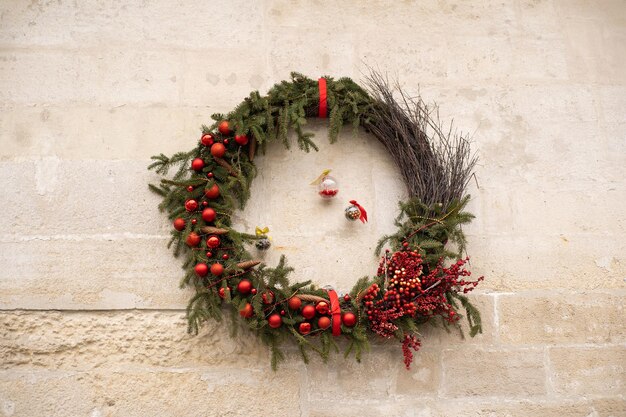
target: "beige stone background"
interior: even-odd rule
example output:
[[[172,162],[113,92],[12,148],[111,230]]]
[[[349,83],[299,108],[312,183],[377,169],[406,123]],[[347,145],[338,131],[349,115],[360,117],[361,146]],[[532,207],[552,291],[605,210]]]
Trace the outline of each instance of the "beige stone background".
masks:
[[[0,3],[0,178],[2,186],[0,229],[0,416],[588,416],[626,416],[625,240],[626,164],[626,2],[622,1],[287,1],[4,1]],[[397,77],[405,88],[441,105],[441,117],[472,133],[481,162],[470,190],[476,220],[468,229],[473,271],[487,277],[473,298],[483,311],[484,334],[472,340],[425,327],[422,348],[411,371],[404,370],[398,345],[376,344],[360,365],[337,356],[325,365],[317,359],[305,366],[293,351],[277,373],[270,371],[268,352],[246,333],[232,340],[222,324],[208,324],[199,337],[187,336],[183,310],[190,291],[178,290],[179,263],[164,246],[170,226],[145,185],[157,178],[146,170],[150,155],[190,149],[198,138],[199,127],[215,111],[227,112],[254,88],[264,92],[294,69],[313,77],[324,74],[361,79],[367,63]],[[282,252],[298,270],[293,279],[311,279],[346,291],[357,277],[376,271],[372,248],[381,232],[389,231],[403,187],[394,167],[379,145],[361,131],[355,138],[348,131],[338,145],[326,145],[324,124],[314,123],[321,149],[316,155],[272,148],[271,156],[262,157],[254,198],[239,220],[243,230],[269,224],[275,244],[265,259],[272,264]],[[326,167],[333,167],[342,187],[341,198],[324,206],[306,184]],[[347,224],[341,213],[348,198],[357,198],[371,211],[368,225]]]

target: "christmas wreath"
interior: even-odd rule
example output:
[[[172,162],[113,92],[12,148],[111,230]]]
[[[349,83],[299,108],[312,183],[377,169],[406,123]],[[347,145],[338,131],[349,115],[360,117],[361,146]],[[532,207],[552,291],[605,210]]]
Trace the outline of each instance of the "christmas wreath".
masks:
[[[400,340],[407,369],[420,345],[418,327],[427,323],[440,323],[458,326],[463,315],[468,320],[471,337],[481,332],[480,314],[465,296],[483,279],[471,280],[464,256],[465,238],[461,227],[474,217],[464,209],[470,197],[464,194],[477,160],[471,152],[468,137],[443,129],[436,113],[419,98],[412,98],[378,72],[371,72],[365,89],[350,79],[324,77],[316,81],[294,72],[290,80],[276,84],[264,97],[255,91],[228,114],[213,114],[213,125],[202,127],[202,135],[196,147],[188,152],[179,152],[170,157],[160,154],[149,167],[164,177],[157,186],[150,183],[150,189],[164,198],[159,207],[174,222],[169,245],[177,256],[184,254],[182,287],[191,286],[196,290],[187,307],[189,333],[196,333],[203,322],[210,319],[221,320],[227,305],[234,317],[239,315],[270,349],[272,368],[284,357],[279,346],[290,338],[298,345],[305,361],[311,349],[326,359],[332,350],[339,351],[338,338],[345,338],[345,355],[354,354],[359,361],[371,335]],[[400,168],[410,198],[399,203],[396,232],[380,239],[375,255],[382,257],[375,276],[360,278],[348,294],[339,294],[333,289],[318,287],[309,281],[293,283],[287,279],[293,269],[287,266],[284,255],[274,269],[262,264],[250,252],[269,248],[268,231],[259,228],[252,234],[232,229],[232,213],[246,204],[255,173],[254,156],[257,151],[265,152],[268,142],[280,141],[289,149],[289,132],[294,132],[299,146],[305,153],[317,148],[305,126],[310,117],[329,118],[329,142],[335,142],[343,125],[351,124],[355,130],[362,127],[382,143]],[[332,198],[336,193],[333,179],[323,173],[318,182],[321,197]],[[352,200],[345,217],[367,221],[366,211]],[[177,169],[171,177],[167,173],[173,167]]]

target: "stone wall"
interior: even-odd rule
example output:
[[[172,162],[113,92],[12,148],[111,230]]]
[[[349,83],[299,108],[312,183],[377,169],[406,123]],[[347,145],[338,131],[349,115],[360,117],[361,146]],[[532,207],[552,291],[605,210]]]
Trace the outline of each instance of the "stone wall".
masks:
[[[0,211],[0,416],[543,416],[626,416],[625,224],[626,124],[626,3],[619,1],[308,1],[26,1],[10,0],[0,3],[0,175],[3,193]],[[472,340],[425,327],[422,348],[411,371],[405,372],[397,345],[376,344],[360,365],[337,356],[326,365],[316,359],[305,366],[293,351],[278,372],[270,371],[268,351],[245,333],[232,340],[223,325],[208,324],[198,337],[187,336],[183,310],[190,291],[178,289],[179,264],[165,247],[170,226],[145,185],[157,178],[145,169],[152,154],[190,149],[211,113],[228,111],[254,88],[264,92],[294,69],[313,77],[325,74],[360,79],[368,64],[398,76],[404,87],[440,104],[441,118],[473,133],[481,162],[470,190],[476,220],[468,229],[473,270],[487,278],[473,298],[483,310],[485,333]],[[326,145],[324,125],[311,123],[322,149],[317,155],[273,148],[270,156],[258,158],[260,172],[249,207],[238,217],[242,230],[269,224],[275,245],[265,259],[272,264],[282,252],[297,269],[296,279],[310,279],[345,291],[357,277],[376,270],[372,249],[377,237],[390,230],[403,189],[398,173],[381,147],[362,131],[355,138],[347,131],[337,145]],[[334,167],[344,196],[326,208],[305,185],[326,167]],[[347,199],[357,198],[371,211],[368,225],[346,223],[341,214]]]

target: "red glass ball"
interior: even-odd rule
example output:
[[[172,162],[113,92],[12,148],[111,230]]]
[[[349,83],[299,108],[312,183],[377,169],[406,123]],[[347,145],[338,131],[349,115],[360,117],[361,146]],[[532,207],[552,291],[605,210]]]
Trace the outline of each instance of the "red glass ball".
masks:
[[[197,234],[195,232],[191,232],[188,236],[186,240],[186,244],[191,247],[195,247],[199,245],[201,241],[201,237]]]
[[[196,274],[201,277],[208,275],[209,269],[206,263],[200,263],[196,265],[194,269]]]
[[[237,286],[238,293],[239,292],[245,295],[250,293],[252,289],[252,282],[246,279],[242,279]]]
[[[245,307],[244,308],[240,310],[240,315],[245,318],[250,318],[252,317],[254,312],[253,309],[252,305],[250,303],[246,303]]]
[[[203,169],[205,165],[203,160],[200,158],[194,158],[191,164],[192,169],[196,171],[199,171]]]
[[[273,314],[269,316],[268,321],[269,326],[274,329],[280,327],[282,324],[282,319],[280,315],[278,314]]]
[[[331,326],[331,321],[329,317],[325,316],[324,317],[320,317],[320,318],[318,321],[318,327],[322,329],[326,329]]]
[[[235,138],[235,142],[240,145],[243,146],[247,144],[249,140],[247,136],[248,135],[236,135]]]
[[[300,298],[296,296],[292,297],[288,300],[288,305],[291,310],[296,310],[300,309],[302,302]]]
[[[173,224],[174,228],[178,231],[182,231],[185,227],[186,223],[184,219],[180,218],[178,218],[174,220]]]
[[[220,190],[217,184],[214,184],[213,186],[205,190],[205,196],[210,199],[215,199],[219,197],[220,195]]]
[[[224,135],[228,135],[230,132],[230,125],[228,121],[224,120],[219,123],[218,128],[219,132]]]
[[[352,327],[356,325],[357,319],[356,320],[356,315],[350,312],[347,312],[343,315],[342,320],[343,324],[348,327]]]
[[[299,332],[304,335],[309,334],[311,330],[311,324],[306,322],[302,322],[299,326]]]
[[[220,243],[221,243],[219,237],[215,236],[210,236],[207,240],[207,247],[214,248],[212,249],[219,247]]]
[[[212,135],[210,134],[206,134],[201,137],[201,144],[205,146],[210,146],[214,143],[214,139]]]
[[[221,158],[225,155],[226,151],[224,144],[217,142],[219,143],[214,143],[211,147],[211,152],[212,156],[219,158]]]
[[[212,208],[205,208],[202,212],[202,219],[207,222],[213,222],[216,218],[216,211]],[[205,203],[207,202],[202,202]]]
[[[323,315],[328,313],[329,309],[329,305],[328,303],[324,301],[319,301],[316,306],[316,310],[319,314]]]
[[[216,276],[220,276],[222,275],[224,271],[224,267],[220,264],[219,263],[215,263],[211,266],[210,270],[212,274]]]
[[[316,310],[314,306],[310,305],[307,305],[303,307],[301,311],[302,316],[306,318],[306,319],[310,319],[314,317],[316,313]]]
[[[186,211],[191,212],[192,212],[198,209],[198,203],[196,200],[190,199],[185,202],[185,207]]]

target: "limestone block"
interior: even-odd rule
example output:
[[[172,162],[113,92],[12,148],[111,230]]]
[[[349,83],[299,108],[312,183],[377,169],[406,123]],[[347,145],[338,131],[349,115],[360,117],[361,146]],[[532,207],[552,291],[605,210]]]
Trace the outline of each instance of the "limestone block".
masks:
[[[565,397],[570,396],[589,396],[594,394],[604,396],[618,395],[623,394],[626,384],[626,347],[620,346],[594,347],[559,347],[549,348],[550,364],[553,374],[552,380],[557,393]]]
[[[543,353],[537,349],[503,350],[474,348],[469,345],[452,350],[445,350],[442,358],[443,364],[442,393],[443,397],[480,397],[505,396],[509,398],[525,398],[546,395],[546,372],[543,361]]]
[[[499,333],[500,342],[506,344],[517,344],[590,343],[624,343],[625,332],[624,311],[624,294],[620,290],[612,293],[601,292],[576,293],[555,292],[548,294],[535,294],[503,295],[498,297]]]

